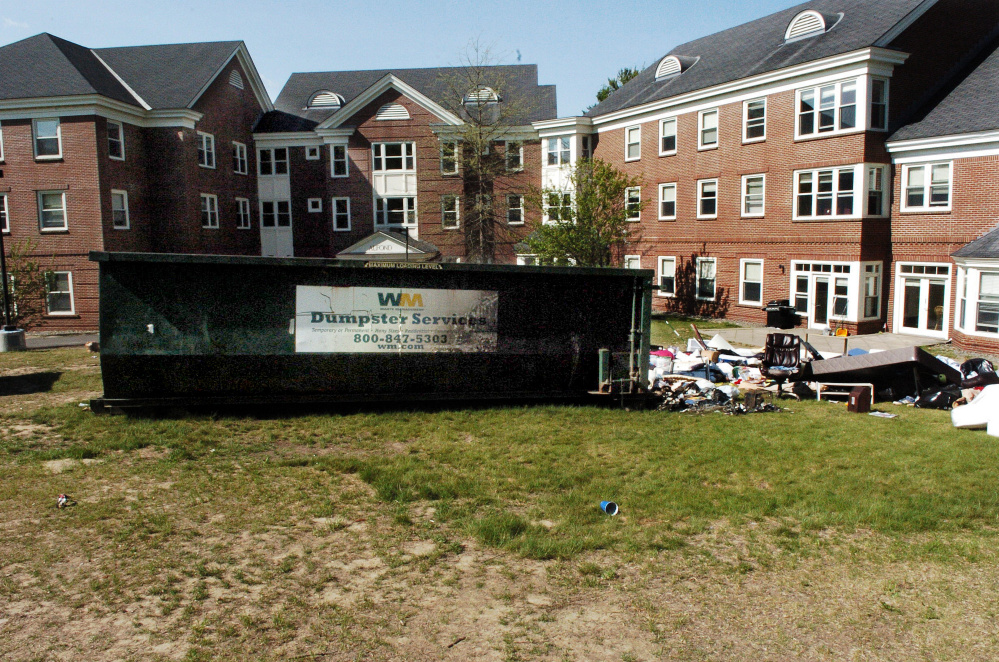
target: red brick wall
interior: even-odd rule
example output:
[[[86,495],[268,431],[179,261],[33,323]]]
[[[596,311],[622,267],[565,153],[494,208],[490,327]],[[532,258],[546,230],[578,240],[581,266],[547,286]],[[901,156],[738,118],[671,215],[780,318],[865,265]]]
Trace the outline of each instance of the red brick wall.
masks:
[[[388,90],[352,117],[348,123],[357,127],[348,144],[349,178],[331,178],[330,147],[324,146],[319,161],[305,161],[305,148],[290,148],[295,255],[309,257],[332,256],[374,232],[374,214],[371,175],[371,144],[379,142],[414,142],[416,151],[417,193],[417,212],[420,239],[436,245],[445,257],[465,257],[465,239],[461,230],[444,230],[441,226],[440,196],[446,194],[461,195],[463,186],[460,176],[444,175],[440,172],[439,142],[430,125],[442,123],[439,118],[397,91]],[[511,227],[505,225],[506,193],[525,192],[540,180],[540,144],[534,141],[524,145],[525,171],[498,178],[494,186],[494,204],[502,229],[497,236],[497,260],[511,262],[515,259],[513,247],[526,233],[525,226]],[[332,229],[331,197],[351,197],[351,232],[336,232]],[[386,121],[373,119],[380,106],[391,102],[399,103],[408,110],[411,119]],[[307,212],[307,198],[323,198],[323,212],[319,214]]]
[[[790,298],[791,259],[848,261],[889,259],[889,222],[887,218],[823,221],[792,221],[794,170],[871,162],[888,164],[889,160],[883,146],[883,134],[860,133],[794,142],[795,107],[793,91],[770,95],[767,99],[767,138],[762,143],[742,144],[742,101],[719,106],[719,148],[701,151],[697,150],[697,111],[684,114],[677,119],[677,155],[659,157],[659,120],[642,124],[641,160],[624,162],[624,128],[602,133],[594,154],[641,181],[644,208],[625,253],[642,255],[642,267],[657,269],[657,256],[676,256],[688,261],[694,254],[717,258],[717,296],[728,318],[759,323],[766,321],[760,305],[739,305],[739,271],[741,258],[762,258],[764,262],[763,301]],[[741,218],[741,176],[761,173],[766,175],[764,218]],[[718,218],[696,219],[697,180],[718,178]],[[677,183],[677,220],[658,221],[658,183]],[[881,327],[881,322],[861,324],[862,330]],[[860,195],[855,204],[866,204],[866,198]],[[656,307],[665,307],[666,300],[659,298]]]
[[[71,271],[73,279],[75,315],[46,316],[44,326],[47,330],[93,329],[97,326],[96,269],[87,259],[87,251],[103,249],[101,226],[102,217],[97,160],[94,155],[95,133],[95,118],[91,116],[61,118],[62,158],[37,162],[34,157],[31,120],[7,120],[3,121],[4,161],[1,167],[0,192],[6,192],[8,198],[10,235],[5,236],[5,243],[29,240],[35,244],[35,252],[44,270]],[[42,190],[65,191],[67,230],[41,233],[37,192]]]

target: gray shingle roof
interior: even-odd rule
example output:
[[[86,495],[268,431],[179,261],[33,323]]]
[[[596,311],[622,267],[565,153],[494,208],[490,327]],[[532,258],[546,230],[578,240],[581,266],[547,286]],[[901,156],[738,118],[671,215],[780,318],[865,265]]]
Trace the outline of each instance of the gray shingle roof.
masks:
[[[243,42],[235,41],[91,49],[45,33],[0,47],[0,100],[97,94],[136,106],[139,102],[102,63],[101,59],[154,109],[188,107],[198,93]]]
[[[976,67],[921,119],[901,128],[891,136],[890,141],[915,139],[968,133],[999,129],[999,62],[999,47]]]
[[[584,114],[594,117],[760,74],[872,46],[893,27],[920,5],[923,0],[813,0],[759,19],[683,44],[664,54],[635,78]],[[824,33],[784,44],[784,35],[790,21],[799,13],[809,9],[828,15],[843,14],[842,19],[831,29]],[[655,71],[662,58],[669,54],[700,58],[696,63],[680,75],[659,81],[655,81]]]
[[[202,88],[233,54],[242,42],[235,41],[139,46],[95,49],[96,53],[154,109],[188,107]]]
[[[962,258],[984,258],[999,259],[999,226],[983,236],[959,249],[952,254],[953,257]]]
[[[366,70],[358,71],[293,73],[275,101],[276,112],[266,114],[256,128],[256,132],[274,132],[310,130],[333,115],[338,109],[306,109],[309,100],[316,91],[327,90],[339,94],[347,104],[388,74],[392,74],[445,108],[453,108],[460,99],[451,99],[455,85],[469,70],[460,67]],[[537,65],[501,65],[484,68],[483,83],[496,89],[507,103],[522,110],[509,120],[520,125],[557,116],[555,85],[538,85]]]
[[[134,98],[99,61],[89,49],[45,33],[0,47],[0,100],[99,94],[128,104],[139,106]]]

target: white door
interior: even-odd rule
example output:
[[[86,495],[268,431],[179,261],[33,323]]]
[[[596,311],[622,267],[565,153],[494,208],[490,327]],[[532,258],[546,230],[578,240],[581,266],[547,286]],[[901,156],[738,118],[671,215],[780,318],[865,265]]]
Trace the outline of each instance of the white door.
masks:
[[[262,201],[260,226],[261,238],[261,255],[267,257],[293,257],[294,253],[293,244],[293,232],[290,209],[290,201]]]
[[[902,304],[901,327],[903,331],[931,334],[945,332],[947,328],[945,311],[946,299],[946,281],[937,279],[907,277],[902,279]]]

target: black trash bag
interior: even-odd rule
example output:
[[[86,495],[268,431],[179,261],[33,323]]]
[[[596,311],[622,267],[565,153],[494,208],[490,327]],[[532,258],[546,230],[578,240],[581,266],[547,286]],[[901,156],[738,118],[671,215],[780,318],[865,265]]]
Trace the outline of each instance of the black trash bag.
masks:
[[[961,384],[961,388],[971,388],[995,384],[999,384],[999,375],[996,374],[993,364],[988,360],[980,358],[970,359],[961,364],[960,368],[963,378]]]
[[[791,387],[791,392],[800,398],[814,399],[816,395],[815,391],[808,386],[806,382],[794,382]]]
[[[954,402],[962,397],[960,389],[957,385],[948,384],[941,387],[936,387],[928,389],[922,392],[916,400],[915,406],[920,408],[941,409],[951,409]]]

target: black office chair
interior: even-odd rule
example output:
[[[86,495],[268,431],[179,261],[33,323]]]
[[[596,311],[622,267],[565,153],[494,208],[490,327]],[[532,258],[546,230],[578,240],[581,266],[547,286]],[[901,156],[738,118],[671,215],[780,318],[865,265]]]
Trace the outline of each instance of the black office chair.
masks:
[[[763,360],[764,374],[776,382],[778,386],[778,398],[783,396],[782,386],[784,382],[801,374],[801,340],[798,335],[775,333],[767,336]]]

